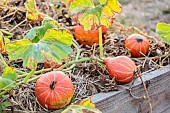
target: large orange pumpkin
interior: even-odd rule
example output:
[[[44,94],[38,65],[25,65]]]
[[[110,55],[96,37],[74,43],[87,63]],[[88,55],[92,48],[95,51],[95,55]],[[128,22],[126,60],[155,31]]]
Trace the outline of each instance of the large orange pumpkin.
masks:
[[[74,34],[76,39],[80,44],[85,45],[90,45],[90,46],[94,44],[95,43],[97,43],[98,45],[99,41],[99,33],[98,29],[96,29],[89,31],[85,31],[83,27],[81,25],[77,25],[73,27]],[[103,34],[107,32],[107,28],[103,26],[102,27],[102,34]]]
[[[51,110],[54,109],[59,109],[64,107],[69,104],[73,96],[74,92],[74,88],[71,80],[67,75],[60,71],[53,71],[42,75],[37,81],[35,87],[35,94],[39,103],[44,107]]]
[[[127,83],[133,80],[134,76],[134,72],[136,69],[137,68],[134,62],[129,58],[125,56],[117,56],[119,57],[111,58],[105,58],[104,61],[105,64],[108,72],[111,77],[116,79],[114,80],[119,83]]]
[[[125,47],[129,49],[130,52],[132,57],[142,57],[143,55],[144,53],[144,55],[148,52],[149,46],[149,42],[147,38],[139,34],[133,34],[129,36],[125,41]]]

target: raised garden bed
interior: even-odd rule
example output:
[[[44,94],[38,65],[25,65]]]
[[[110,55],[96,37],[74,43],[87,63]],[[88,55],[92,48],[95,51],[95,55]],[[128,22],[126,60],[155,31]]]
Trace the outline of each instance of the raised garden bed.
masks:
[[[122,90],[116,92],[102,93],[97,94],[92,96],[92,100],[96,105],[96,107],[102,111],[104,113],[145,113],[149,112],[149,104],[147,99],[141,98],[136,98],[131,96],[128,89],[124,88],[120,89]],[[169,113],[170,111],[170,65],[166,66],[157,70],[147,73],[143,73],[143,76],[142,76],[144,80],[147,85],[148,90],[150,98],[151,98],[151,102],[153,110],[153,113]],[[145,92],[142,84],[140,78],[139,78],[135,80],[133,85],[131,86],[133,95],[137,96],[135,97],[140,97],[146,94],[145,93]]]
[[[82,32],[78,27],[78,33],[80,33],[80,39],[76,37],[75,29],[76,21],[73,22],[75,15],[69,16],[69,12],[65,3],[58,2],[54,2],[52,6],[46,2],[39,0],[26,0],[33,4],[30,9],[34,9],[37,5],[40,12],[37,12],[39,17],[32,19],[28,17],[36,12],[30,12],[27,6],[32,5],[30,4],[24,5],[24,0],[14,0],[9,2],[9,6],[0,5],[0,16],[2,16],[0,23],[0,35],[3,40],[1,41],[6,46],[2,46],[1,50],[0,61],[2,65],[0,65],[0,80],[6,77],[9,80],[0,85],[2,89],[0,87],[0,111],[11,112],[50,112],[61,113],[66,108],[72,106],[71,102],[81,102],[91,95],[93,103],[89,99],[87,106],[88,105],[92,104],[94,110],[93,102],[103,113],[113,113],[118,112],[125,113],[150,112],[152,107],[154,113],[165,112],[169,112],[169,106],[170,104],[168,91],[170,86],[170,81],[169,77],[170,73],[170,42],[165,40],[164,37],[158,37],[158,32],[155,32],[155,27],[157,23],[154,23],[154,28],[147,27],[150,29],[151,33],[147,31],[146,26],[131,26],[134,22],[128,25],[123,21],[126,17],[117,21],[107,29],[100,25],[95,28],[91,35],[88,35],[88,40],[101,37],[99,42],[104,42],[99,44],[88,43],[84,41],[87,37],[82,40],[91,45],[82,45],[79,40],[86,34],[81,34]],[[74,96],[69,100],[68,105],[62,109],[56,110],[57,108],[53,110],[49,110],[46,103],[43,108],[36,95],[36,80],[44,74],[50,71],[62,71],[69,76],[74,86]],[[124,82],[128,84],[119,85],[116,76],[122,74],[120,73],[115,76],[111,77],[104,59],[110,57],[112,58],[120,56],[125,56],[133,62],[138,68],[131,71],[131,75],[135,76],[134,81]],[[145,36],[149,41],[149,48],[146,46],[145,54],[138,58],[132,55],[128,48],[124,44],[130,34],[139,34]],[[118,66],[117,71],[126,73],[128,66],[133,67],[123,60],[123,64]],[[54,84],[57,84],[56,80],[54,80],[46,87],[50,86],[50,91],[55,89]],[[26,40],[26,44],[21,42],[17,49],[15,49],[15,43]],[[59,59],[60,62],[56,59],[58,55],[62,57],[68,54],[68,57]],[[141,84],[140,73],[143,72],[142,76],[145,82]],[[47,28],[45,27],[50,27],[48,32],[42,30]],[[58,23],[61,28],[56,27],[54,23]],[[57,45],[59,39],[62,42],[60,46]],[[164,32],[159,26],[159,33]],[[131,18],[134,21],[141,22],[137,19]],[[135,73],[136,69],[140,69],[139,73]],[[117,67],[117,65],[113,65],[110,69]],[[45,98],[53,96],[46,96],[51,94],[45,94]],[[66,42],[61,39],[68,38]],[[19,56],[22,54],[20,58],[15,58],[15,56]],[[63,86],[68,86],[65,81]],[[61,53],[58,54],[58,46]],[[147,95],[147,89],[149,92],[149,98]],[[148,89],[143,88],[145,84]],[[163,22],[168,22],[166,18]],[[136,42],[144,41],[140,39]],[[13,8],[16,4],[17,9]],[[44,57],[35,57],[39,55]],[[151,103],[148,102],[151,97]],[[119,12],[121,8],[118,6]],[[161,17],[166,15],[163,13]],[[105,32],[101,31],[105,28]],[[28,38],[36,38],[34,40]],[[44,96],[41,100],[45,100]],[[150,36],[151,35],[154,31],[154,35]],[[52,56],[54,59],[50,60]],[[124,66],[126,70],[122,69]],[[31,44],[34,48],[30,47]],[[142,11],[138,10],[136,11],[140,12]],[[28,12],[30,15],[26,15]],[[31,35],[30,31],[33,31]],[[29,50],[26,53],[25,50]],[[9,78],[8,75],[12,75]],[[49,100],[52,98],[46,99]]]

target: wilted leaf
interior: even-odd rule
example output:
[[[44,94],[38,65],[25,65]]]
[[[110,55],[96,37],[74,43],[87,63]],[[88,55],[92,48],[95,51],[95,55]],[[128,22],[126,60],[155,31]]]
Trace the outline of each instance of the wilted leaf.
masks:
[[[7,86],[11,84],[14,84],[10,86],[12,87],[15,83],[16,78],[17,80],[18,75],[17,75],[15,70],[14,69],[10,67],[6,67],[4,70],[4,72],[3,72],[1,77],[0,78],[0,88],[1,90]]]
[[[3,34],[0,30],[0,53],[5,51],[5,47],[4,42],[5,44],[9,42],[11,41],[7,38],[5,37],[7,36],[3,36]],[[9,37],[10,37],[10,36],[9,35]]]
[[[95,107],[95,103],[94,105],[91,101],[91,98],[90,97],[83,100],[79,101],[78,102],[71,105],[65,110],[61,113],[67,113],[72,111],[72,113],[84,113],[83,110],[92,111],[90,112],[99,113],[103,113],[101,111],[96,108]]]
[[[33,42],[37,42],[42,39],[47,30],[53,28],[59,27],[59,26],[56,22],[56,21],[50,18],[44,18],[44,20],[42,22],[42,26],[38,27],[35,27],[30,30],[26,35],[24,38],[25,39],[30,39],[32,43]]]
[[[44,20],[42,19],[46,16],[44,14],[39,12],[37,9],[35,0],[27,0],[24,5],[25,5],[25,6],[27,10],[26,17],[31,20],[41,20],[39,21]]]
[[[95,2],[99,2],[99,5],[95,5],[92,1],[93,0],[87,0],[87,4],[85,1],[80,0],[76,0],[72,2],[70,6],[70,11],[74,18],[76,14],[78,15],[77,18],[81,25],[83,25],[85,30],[89,30],[99,26],[102,25],[106,26],[108,28],[112,23],[115,19],[118,14],[120,13],[121,9],[121,7],[117,0],[95,0]]]
[[[33,68],[32,66],[33,62],[43,62],[45,59],[56,62],[61,63],[61,59],[68,57],[68,53],[69,55],[72,51],[72,49],[70,47],[72,43],[72,34],[69,32],[65,30],[58,30],[54,28],[52,29],[47,30],[43,38],[41,39],[36,43],[32,43],[30,40],[26,39],[16,41],[10,44],[7,44],[6,48],[9,53],[9,58],[10,60],[21,59],[23,60],[23,66],[26,67]]]
[[[157,24],[157,26],[156,31],[160,38],[165,42],[169,44],[170,44],[170,24],[162,23],[161,23]]]

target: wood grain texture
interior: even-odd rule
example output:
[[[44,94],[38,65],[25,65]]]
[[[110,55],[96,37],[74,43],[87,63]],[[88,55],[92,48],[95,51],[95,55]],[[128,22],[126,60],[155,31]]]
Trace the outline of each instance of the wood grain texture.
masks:
[[[142,99],[137,99],[131,96],[128,90],[124,89],[119,90],[121,91],[117,91],[106,93],[100,93],[93,96],[92,95],[92,100],[96,105],[96,107],[102,111],[104,113],[148,113],[149,111],[149,109],[148,100]],[[170,65],[167,66],[151,72],[150,73],[146,73],[142,75],[145,82],[149,82],[149,86],[148,89],[150,97],[152,101],[153,113],[170,113]],[[145,95],[144,89],[140,79],[139,77],[138,79],[136,79],[132,87],[132,93],[136,96],[141,97],[139,96]]]

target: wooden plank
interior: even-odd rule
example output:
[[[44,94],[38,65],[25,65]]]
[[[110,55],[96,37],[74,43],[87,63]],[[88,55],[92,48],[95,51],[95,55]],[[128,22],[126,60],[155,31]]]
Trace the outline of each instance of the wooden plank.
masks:
[[[93,96],[92,97],[92,101],[95,103],[97,108],[99,109],[104,113],[148,113],[149,111],[149,109],[148,100],[142,99],[137,99],[131,96],[130,95],[129,91],[125,89],[121,89],[120,91],[116,91],[107,93],[100,93]],[[150,73],[146,73],[142,75],[145,82],[149,82],[149,94],[151,98],[152,101],[153,113],[170,113],[170,65],[167,66],[151,72]],[[136,79],[132,87],[132,91],[134,95],[139,97],[143,95],[145,95],[144,89],[140,79],[139,77],[138,79]]]

